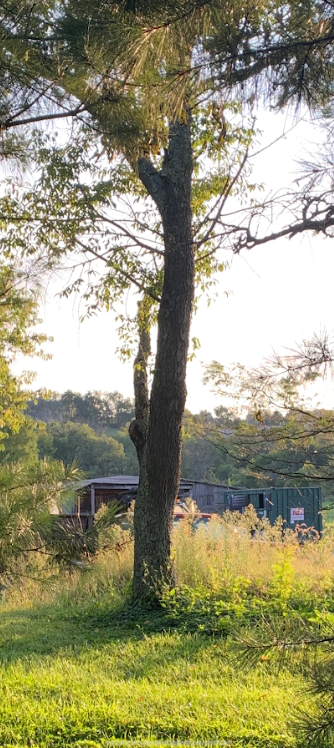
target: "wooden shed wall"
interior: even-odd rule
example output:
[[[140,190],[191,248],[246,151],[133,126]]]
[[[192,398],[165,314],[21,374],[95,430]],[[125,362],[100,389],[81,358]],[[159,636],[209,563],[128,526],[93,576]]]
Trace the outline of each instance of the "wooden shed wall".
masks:
[[[194,483],[192,489],[191,497],[196,503],[199,509],[203,511],[213,511],[218,512],[223,508],[224,502],[224,493],[226,490],[226,486],[223,486],[206,483]]]

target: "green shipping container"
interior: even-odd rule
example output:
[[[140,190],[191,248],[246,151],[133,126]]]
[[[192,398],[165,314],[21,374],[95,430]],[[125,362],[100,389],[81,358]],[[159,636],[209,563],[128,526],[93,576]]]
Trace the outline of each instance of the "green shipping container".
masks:
[[[264,488],[224,491],[224,509],[242,512],[251,503],[255,508],[259,517],[268,517],[272,525],[280,515],[289,527],[294,529],[297,524],[312,527],[321,535],[322,529],[322,502],[321,487],[295,487],[287,488]]]

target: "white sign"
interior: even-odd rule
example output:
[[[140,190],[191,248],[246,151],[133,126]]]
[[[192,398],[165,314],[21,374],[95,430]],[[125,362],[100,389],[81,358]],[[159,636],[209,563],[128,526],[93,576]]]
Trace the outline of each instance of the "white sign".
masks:
[[[297,508],[291,508],[290,513],[290,524],[297,522],[303,522],[304,520],[304,508],[299,507]]]

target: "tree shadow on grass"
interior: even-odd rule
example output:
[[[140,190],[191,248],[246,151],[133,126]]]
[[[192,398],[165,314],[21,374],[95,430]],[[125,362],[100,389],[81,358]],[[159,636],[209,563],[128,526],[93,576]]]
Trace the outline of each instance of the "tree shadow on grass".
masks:
[[[212,596],[211,604],[206,601],[198,600],[195,606],[188,606],[187,600],[174,606],[166,607],[148,603],[142,604],[134,602],[129,599],[125,600],[120,606],[107,610],[97,611],[93,609],[87,611],[79,618],[88,627],[97,627],[102,630],[113,632],[113,636],[148,636],[163,633],[199,634],[205,637],[225,637],[233,630],[237,619],[228,604],[219,607],[219,615],[215,610],[215,597]]]
[[[121,649],[126,643],[144,641],[160,633],[163,637],[151,653],[149,648],[145,648],[145,656],[136,655],[136,662],[132,661],[131,666],[124,660],[124,678],[138,678],[146,675],[164,660],[165,655],[175,660],[181,658],[188,660],[193,657],[197,658],[199,652],[211,646],[212,638],[198,628],[198,620],[192,620],[190,615],[187,628],[183,620],[161,609],[144,609],[127,602],[116,609],[106,612],[85,611],[81,615],[79,607],[74,611],[48,605],[38,606],[30,609],[0,610],[0,664],[9,664],[19,660],[34,661],[46,657],[64,656],[68,659],[77,657],[82,652],[99,652],[113,644]],[[188,634],[188,636],[171,636],[164,641],[164,635],[173,634]],[[159,646],[162,652],[159,656]]]

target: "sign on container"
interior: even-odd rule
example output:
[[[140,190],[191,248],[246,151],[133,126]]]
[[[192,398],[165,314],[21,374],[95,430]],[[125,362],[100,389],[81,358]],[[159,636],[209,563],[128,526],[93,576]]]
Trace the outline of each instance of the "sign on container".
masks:
[[[303,507],[300,507],[296,508],[291,508],[290,511],[290,524],[298,522],[303,522],[304,520],[304,511],[305,511]]]

